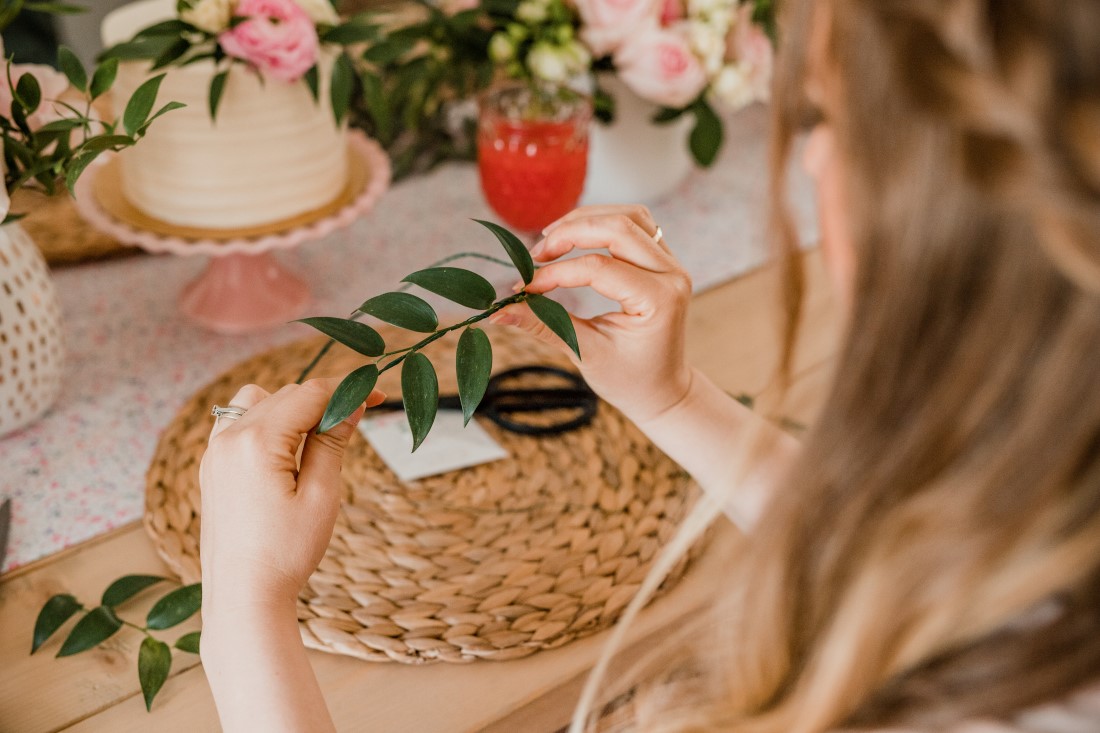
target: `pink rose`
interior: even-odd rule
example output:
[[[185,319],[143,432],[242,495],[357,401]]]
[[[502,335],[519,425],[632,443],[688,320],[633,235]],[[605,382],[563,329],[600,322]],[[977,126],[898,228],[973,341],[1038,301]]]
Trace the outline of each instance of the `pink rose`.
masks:
[[[740,7],[737,18],[731,29],[727,42],[727,60],[737,62],[749,70],[749,82],[755,99],[765,100],[769,98],[774,61],[773,47],[770,39],[759,25],[752,22],[753,6],[747,3]]]
[[[663,0],[661,7],[660,18],[660,23],[662,27],[668,27],[685,18],[686,14],[685,8],[682,0]]]
[[[30,73],[38,82],[41,92],[41,101],[36,111],[28,117],[28,124],[34,130],[50,122],[61,119],[63,115],[53,103],[69,89],[69,83],[65,75],[49,66],[36,64],[12,64],[10,70],[12,83],[16,85],[23,74]],[[5,78],[0,83],[0,114],[10,119],[13,94]]]
[[[576,5],[581,17],[582,27],[579,35],[595,57],[601,57],[615,52],[624,41],[646,24],[655,21],[659,14],[659,2],[664,0],[576,0]]]
[[[695,100],[707,85],[707,75],[699,59],[694,55],[686,38],[677,28],[667,29],[652,25],[631,37],[617,52],[614,59],[616,67],[623,82],[640,96],[655,103],[674,108],[683,107]]]
[[[305,11],[292,0],[240,0],[234,12],[235,16],[249,19],[218,35],[218,42],[227,54],[252,64],[268,77],[289,82],[298,81],[317,62],[319,55],[319,41],[315,26]]]

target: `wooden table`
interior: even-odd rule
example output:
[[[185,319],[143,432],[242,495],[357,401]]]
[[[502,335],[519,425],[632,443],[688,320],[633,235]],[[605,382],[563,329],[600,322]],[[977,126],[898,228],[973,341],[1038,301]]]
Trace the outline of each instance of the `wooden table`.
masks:
[[[127,573],[166,574],[142,528],[135,523],[0,577],[0,733],[37,733],[49,731],[189,732],[219,729],[212,698],[197,657],[175,651],[172,675],[157,698],[151,714],[145,712],[136,674],[137,632],[123,630],[99,649],[56,661],[57,638],[34,657],[28,655],[35,616],[46,599],[58,592],[72,592],[87,603],[94,602],[112,579]],[[530,731],[551,733],[566,724],[586,672],[596,658],[606,633],[518,661],[418,667],[367,663],[347,657],[309,652],[339,730],[398,732]],[[778,353],[779,322],[774,269],[764,268],[695,297],[688,328],[689,359],[729,391],[758,394],[767,387]],[[796,362],[797,379],[785,412],[796,421],[811,421],[822,400],[837,339],[837,315],[829,294],[818,252],[806,255],[810,292]],[[625,665],[647,647],[647,638],[702,607],[723,567],[722,558],[744,540],[727,524],[680,586],[645,611],[630,634],[630,646],[619,664]],[[141,619],[150,602],[135,604],[128,617]],[[180,632],[199,627],[194,618]],[[618,693],[612,684],[607,696]]]

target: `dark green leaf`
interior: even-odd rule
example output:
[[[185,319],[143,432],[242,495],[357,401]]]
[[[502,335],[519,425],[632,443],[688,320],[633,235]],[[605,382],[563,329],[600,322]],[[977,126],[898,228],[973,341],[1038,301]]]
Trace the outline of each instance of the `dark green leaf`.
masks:
[[[228,75],[228,70],[224,70],[214,75],[211,81],[209,89],[208,102],[210,115],[212,120],[216,120],[218,110],[224,91]]]
[[[696,123],[690,135],[690,149],[697,162],[704,167],[708,167],[713,164],[722,145],[724,133],[721,120],[710,105],[704,101],[700,101],[693,107],[696,117]]]
[[[104,606],[99,606],[86,614],[74,627],[58,652],[57,657],[63,657],[73,655],[91,649],[106,640],[121,628],[122,624],[111,608]]]
[[[184,108],[188,105],[175,101],[170,101],[150,116],[138,131],[138,135],[144,135],[149,127],[156,119],[169,112]]]
[[[80,147],[81,153],[92,153],[96,154],[120,146],[128,146],[134,141],[131,137],[124,135],[99,135],[87,139]]]
[[[352,414],[362,405],[373,389],[377,381],[379,372],[375,364],[369,364],[355,370],[344,379],[334,392],[318,427],[318,432],[323,433],[338,425]]]
[[[66,185],[71,194],[74,192],[75,186],[78,179],[84,171],[94,160],[99,153],[93,152],[87,153],[83,153],[73,159],[68,170],[65,175]]]
[[[187,40],[183,38],[177,38],[171,45],[166,48],[156,57],[150,70],[156,70],[170,65],[188,52],[191,48],[191,43]]]
[[[653,116],[652,121],[656,124],[665,124],[670,123],[680,118],[686,112],[686,108],[679,108],[679,109],[663,107]]]
[[[161,36],[179,37],[181,33],[188,32],[192,32],[196,29],[191,25],[181,20],[173,19],[156,23],[140,30],[134,35],[134,39],[138,39]]]
[[[360,76],[366,106],[366,110],[374,122],[376,136],[384,144],[389,143],[393,135],[393,126],[389,103],[383,90],[381,81],[376,75],[364,71]]]
[[[23,106],[23,111],[28,115],[34,112],[39,106],[42,100],[41,95],[41,89],[37,80],[34,75],[28,72],[23,74],[19,79],[16,85],[15,94],[17,102]]]
[[[580,359],[581,356],[576,333],[570,316],[562,305],[544,296],[536,294],[532,294],[527,297],[527,302],[531,309],[538,318],[567,344]]]
[[[354,19],[330,29],[321,36],[322,43],[345,45],[374,41],[378,36],[379,29],[377,25],[365,23]]]
[[[122,60],[150,60],[158,57],[174,44],[175,38],[170,35],[159,35],[140,38],[113,46],[102,52],[98,58],[101,63],[111,59]]]
[[[37,129],[38,134],[56,132],[69,132],[83,126],[83,121],[79,119],[67,118],[63,118],[48,123]]]
[[[376,296],[363,303],[358,310],[386,322],[408,330],[427,333],[433,332],[438,327],[438,317],[430,305],[419,297],[404,292],[391,292]]]
[[[138,665],[138,672],[139,680],[147,710],[151,710],[152,702],[168,677],[171,665],[171,652],[167,644],[148,636],[143,641],[139,650]]]
[[[454,302],[476,310],[484,310],[491,306],[496,296],[495,290],[491,283],[480,275],[466,269],[451,267],[436,267],[419,271],[409,275],[402,281],[412,283]]]
[[[147,625],[150,629],[159,630],[166,629],[181,623],[198,611],[201,605],[201,584],[197,583],[176,589],[158,600],[147,615]]]
[[[377,43],[366,50],[362,55],[362,59],[380,66],[388,66],[410,51],[414,44],[413,40],[391,38],[391,39]]]
[[[303,77],[303,79],[306,84],[315,103],[319,102],[319,73],[318,68],[315,64],[307,70]]]
[[[346,54],[341,53],[336,59],[333,67],[330,85],[330,96],[334,118],[337,126],[342,123],[347,113],[350,103],[354,86],[355,73],[350,60]]]
[[[93,100],[97,98],[110,89],[114,82],[116,77],[119,63],[118,59],[110,59],[99,64],[93,74],[89,89],[89,93]]]
[[[438,383],[434,367],[426,356],[418,352],[408,354],[403,365],[401,374],[402,398],[413,439],[412,452],[416,451],[428,434],[434,422],[438,407]]]
[[[373,357],[380,356],[385,350],[384,340],[376,330],[365,324],[354,320],[330,317],[313,317],[302,319],[298,321],[314,328],[333,339],[361,354]]]
[[[70,594],[59,594],[50,598],[42,608],[36,620],[32,644],[32,654],[70,618],[81,609],[81,604]]]
[[[28,2],[23,5],[24,10],[56,15],[65,15],[80,14],[88,11],[86,7],[61,3],[45,2]]]
[[[86,92],[88,80],[86,72],[79,58],[66,46],[60,46],[58,50],[58,67],[65,75],[73,87],[82,92]]]
[[[114,607],[128,600],[138,593],[147,588],[167,579],[161,576],[141,575],[127,575],[116,580],[104,591],[101,601],[102,605]]]
[[[200,641],[201,631],[195,631],[184,635],[177,640],[174,645],[179,650],[189,653],[196,654],[200,654]]]
[[[469,422],[485,394],[490,379],[492,364],[492,349],[490,341],[484,331],[471,327],[465,330],[459,340],[456,357],[456,371],[460,401],[465,425]]]
[[[534,273],[533,261],[526,247],[521,240],[508,230],[501,226],[491,222],[475,219],[474,221],[489,229],[498,239],[503,246],[526,285],[530,283]]]
[[[122,119],[124,128],[128,134],[133,135],[145,124],[153,108],[160,85],[164,78],[165,74],[160,74],[145,81],[137,88],[128,102],[123,113]]]

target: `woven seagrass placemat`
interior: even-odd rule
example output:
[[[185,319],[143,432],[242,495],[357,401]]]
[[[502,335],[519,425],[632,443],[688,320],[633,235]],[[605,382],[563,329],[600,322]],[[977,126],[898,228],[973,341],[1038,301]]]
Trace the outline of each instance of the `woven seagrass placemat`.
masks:
[[[42,252],[48,264],[53,265],[75,264],[79,262],[140,253],[140,249],[123,244],[89,224],[79,215],[69,194],[63,191],[53,196],[31,189],[22,189],[14,193],[11,211],[27,214],[20,222]]]
[[[609,405],[601,404],[592,426],[559,436],[536,438],[508,433],[485,419],[481,425],[510,452],[511,458],[405,484],[396,479],[360,435],[353,436],[343,471],[346,499],[327,554],[299,597],[298,615],[307,646],[369,660],[414,663],[512,659],[560,646],[610,626],[636,592],[660,547],[668,541],[696,498],[696,489],[684,472]],[[198,580],[199,504],[198,467],[211,425],[210,405],[227,403],[239,386],[251,382],[272,390],[292,380],[324,340],[312,339],[281,347],[241,363],[195,394],[163,432],[147,478],[145,525],[160,555],[187,583]],[[531,364],[570,365],[559,352],[522,334],[489,328],[496,370]],[[453,394],[455,338],[444,338],[425,351],[438,369],[441,390]],[[357,366],[362,358],[338,346],[323,363],[317,375],[340,375]],[[384,374],[379,386],[391,397],[401,393],[397,369]],[[685,572],[689,557],[664,582],[667,591]],[[394,330],[383,331],[389,348],[403,344]]]

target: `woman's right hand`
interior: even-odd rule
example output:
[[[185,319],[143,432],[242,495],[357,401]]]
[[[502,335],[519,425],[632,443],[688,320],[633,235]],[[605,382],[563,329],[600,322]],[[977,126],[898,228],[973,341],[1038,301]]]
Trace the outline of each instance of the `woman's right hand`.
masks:
[[[693,377],[685,358],[684,339],[687,306],[691,295],[691,281],[664,241],[656,241],[657,226],[647,208],[640,206],[604,206],[580,208],[547,227],[544,238],[532,251],[533,258],[544,265],[537,270],[526,291],[541,294],[561,288],[589,287],[620,304],[622,311],[605,313],[589,319],[573,317],[582,359],[574,361],[592,389],[638,424],[663,413],[687,396]],[[562,341],[540,322],[525,303],[504,308],[488,320],[493,323],[518,326],[545,341],[564,348]],[[573,249],[607,251],[558,260]]]

